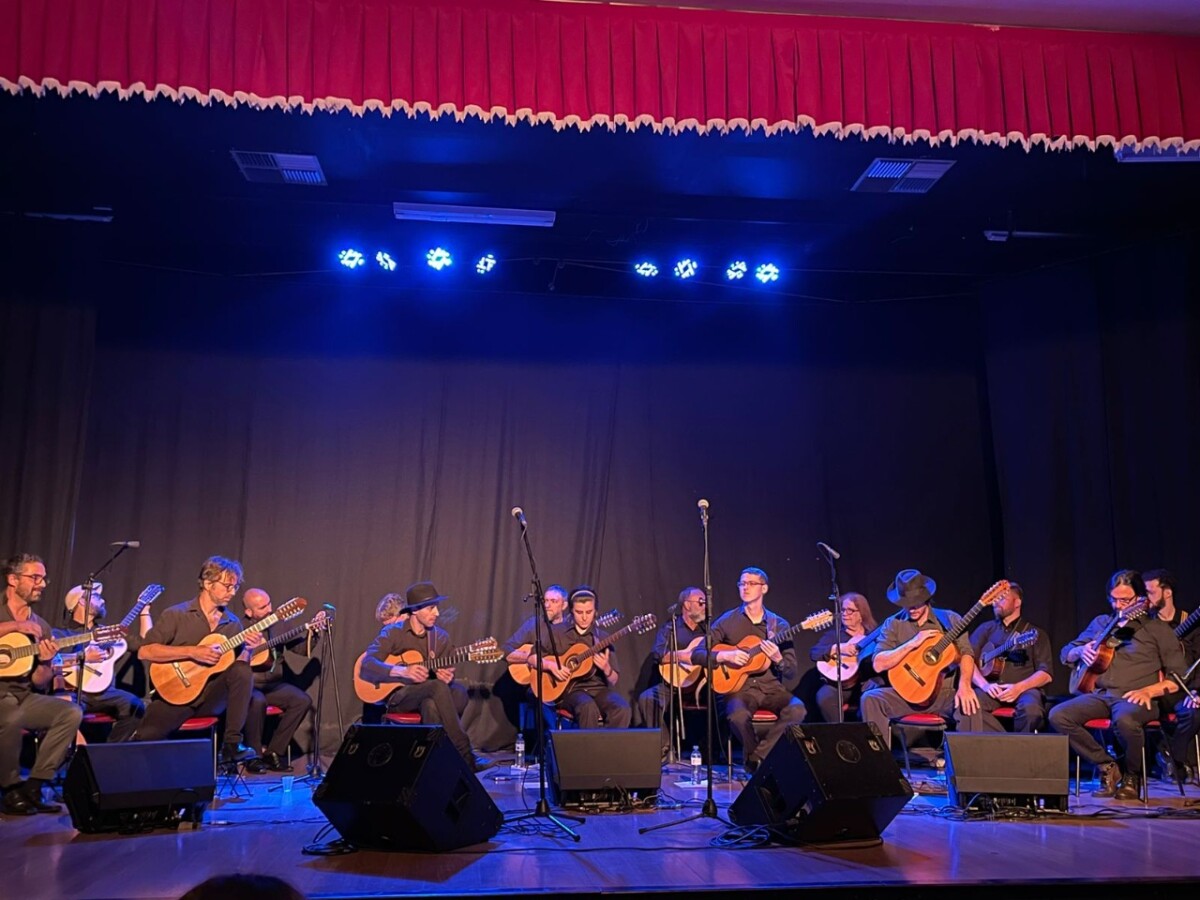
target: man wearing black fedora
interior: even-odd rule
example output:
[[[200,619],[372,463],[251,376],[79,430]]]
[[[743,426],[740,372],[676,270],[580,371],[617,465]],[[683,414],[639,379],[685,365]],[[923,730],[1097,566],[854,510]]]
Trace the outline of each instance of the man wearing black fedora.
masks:
[[[884,673],[902,663],[927,631],[946,632],[960,624],[962,617],[954,611],[932,607],[932,600],[937,588],[934,580],[914,568],[900,571],[887,591],[888,600],[901,610],[883,622],[873,661],[876,672]],[[864,721],[875,724],[890,747],[891,739],[890,720],[903,715],[926,713],[953,718],[959,731],[981,731],[982,723],[979,702],[972,685],[975,662],[969,638],[964,633],[954,642],[960,655],[958,665],[949,667],[940,689],[929,705],[919,708],[912,706],[891,687],[878,687],[864,692],[861,699],[861,712]],[[958,682],[952,677],[958,668]]]
[[[445,599],[430,582],[418,582],[408,587],[405,593],[406,620],[386,626],[367,649],[361,668],[362,678],[379,683],[393,682],[399,686],[387,699],[389,712],[420,712],[424,724],[440,724],[466,763],[477,771],[492,764],[489,760],[476,756],[460,721],[451,687],[454,683],[454,669],[429,670],[425,665],[388,665],[386,659],[410,651],[418,651],[425,660],[445,656],[455,649],[449,634],[435,624],[439,615],[438,604]]]

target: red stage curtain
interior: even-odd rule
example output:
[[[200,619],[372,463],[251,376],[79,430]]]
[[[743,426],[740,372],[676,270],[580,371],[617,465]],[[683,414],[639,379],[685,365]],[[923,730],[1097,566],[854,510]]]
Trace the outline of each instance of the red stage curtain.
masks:
[[[0,84],[10,90],[99,91],[317,109],[469,115],[554,122],[554,126],[653,126],[657,131],[812,128],[819,133],[886,135],[899,139],[1015,141],[1053,146],[1113,144],[1200,146],[1200,38],[1128,35],[509,0],[463,0],[438,5],[418,0],[0,0]]]

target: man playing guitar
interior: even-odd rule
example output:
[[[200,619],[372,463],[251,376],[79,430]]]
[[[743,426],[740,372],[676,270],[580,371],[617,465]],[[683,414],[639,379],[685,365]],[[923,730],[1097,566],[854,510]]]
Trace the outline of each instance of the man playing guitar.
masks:
[[[167,663],[191,661],[204,666],[217,665],[223,655],[216,645],[201,645],[201,640],[211,634],[233,637],[243,630],[240,619],[226,608],[242,585],[243,571],[238,561],[214,555],[204,562],[197,578],[199,591],[194,599],[171,607],[164,611],[147,634],[137,656],[145,663]],[[193,704],[172,704],[160,698],[152,700],[136,733],[136,740],[163,740],[191,717],[219,715],[223,710],[226,715],[222,762],[235,763],[254,758],[257,752],[242,743],[253,687],[253,674],[248,663],[252,653],[266,641],[259,633],[248,636],[232,665],[212,677]]]
[[[992,712],[1003,706],[1014,707],[1013,731],[1025,734],[1044,731],[1046,720],[1044,686],[1053,680],[1052,649],[1046,632],[1025,620],[1022,613],[1023,591],[1018,582],[1010,581],[1008,591],[996,600],[994,606],[995,619],[976,628],[970,637],[977,665],[972,679],[981,707],[983,729],[987,731],[1004,732],[1004,728]],[[984,671],[983,654],[989,649],[998,650],[1010,642],[1025,641],[1028,632],[1035,632],[1036,638],[1030,645],[1012,650],[1000,655]],[[999,679],[992,677],[998,668]]]
[[[888,601],[902,609],[884,622],[873,660],[874,671],[883,673],[903,664],[910,651],[932,632],[949,632],[961,625],[963,617],[952,611],[932,607],[932,598],[936,591],[936,582],[914,568],[900,571],[887,591]],[[901,697],[893,686],[868,689],[861,697],[862,720],[876,725],[887,744],[891,743],[890,719],[922,711],[955,719],[958,731],[981,731],[978,700],[970,684],[975,666],[972,648],[966,634],[960,634],[954,643],[959,655],[958,663],[949,667],[939,689],[927,705],[917,708]],[[959,682],[956,688],[953,668],[959,668]]]
[[[0,606],[0,637],[11,637],[24,648],[36,645],[36,655],[30,670],[20,675],[0,678],[0,788],[3,792],[0,809],[8,815],[32,815],[36,813],[58,813],[61,807],[43,801],[42,789],[61,765],[82,718],[80,707],[37,693],[49,689],[53,680],[52,662],[58,649],[51,637],[51,626],[33,611],[48,583],[44,562],[33,554],[20,554],[7,560],[0,571],[4,586],[3,602]],[[44,732],[28,781],[20,781],[20,756],[22,729]]]
[[[1187,781],[1195,764],[1193,739],[1200,730],[1200,716],[1197,712],[1200,703],[1194,695],[1196,689],[1200,684],[1200,673],[1193,673],[1189,687],[1191,693],[1182,693],[1177,697],[1169,695],[1160,700],[1160,720],[1173,712],[1176,716],[1176,725],[1170,734],[1169,759],[1163,760],[1164,777],[1173,777],[1179,784]],[[1143,574],[1150,608],[1158,618],[1171,626],[1181,640],[1186,660],[1190,668],[1200,656],[1200,614],[1194,613],[1190,615],[1175,604],[1175,578],[1167,569],[1146,570]],[[1185,672],[1175,672],[1182,678]]]
[[[1170,626],[1156,618],[1131,619],[1125,627],[1118,628],[1106,642],[1112,649],[1111,663],[1095,680],[1095,689],[1054,707],[1048,717],[1054,730],[1067,736],[1077,755],[1099,767],[1101,786],[1092,796],[1129,800],[1139,799],[1143,774],[1141,767],[1145,738],[1144,725],[1158,716],[1157,700],[1180,689],[1164,672],[1183,673],[1187,667],[1182,647]],[[1095,640],[1108,631],[1115,615],[1119,617],[1145,596],[1146,588],[1140,573],[1133,570],[1119,570],[1109,579],[1108,598],[1114,613],[1096,617],[1078,637],[1063,648],[1060,658],[1064,664],[1092,666],[1103,649]],[[1125,754],[1125,773],[1123,778],[1118,764],[1083,724],[1094,718],[1109,718]]]
[[[283,651],[303,652],[309,648],[308,636],[317,632],[309,632],[300,635],[290,642],[268,652],[268,661],[257,668],[252,667],[254,684],[245,727],[246,743],[260,756],[247,764],[247,770],[255,774],[268,771],[291,772],[291,766],[286,760],[287,750],[293,736],[313,705],[308,694],[297,686],[285,681]],[[267,618],[273,611],[272,600],[265,590],[252,587],[242,596],[246,620],[251,623]],[[269,746],[263,751],[262,739],[268,704],[283,710]],[[271,636],[269,627],[263,636],[269,643]],[[281,631],[287,631],[287,625],[274,626]]]
[[[693,650],[702,643],[706,632],[707,602],[704,590],[697,587],[687,587],[678,595],[678,612],[659,628],[651,655],[652,662],[659,667],[666,665],[669,672],[675,672],[677,676],[654,685],[642,692],[637,701],[638,709],[644,727],[660,727],[662,754],[666,758],[671,740],[663,710],[669,705],[670,693],[678,685],[682,691],[694,696],[702,682],[703,672],[692,663]]]
[[[110,685],[102,691],[88,692],[85,688],[80,695],[83,701],[84,712],[108,715],[115,721],[107,739],[111,742],[130,741],[139,726],[145,711],[144,703],[133,694]],[[89,596],[83,585],[77,585],[67,593],[64,602],[67,621],[65,628],[55,633],[65,635],[91,631],[97,622],[105,619],[106,609],[102,583],[94,582]],[[103,661],[108,648],[90,642],[83,650],[84,665]],[[149,605],[143,607],[139,619],[138,637],[144,637],[152,624]],[[73,699],[74,692],[68,688],[68,692]],[[78,658],[73,654],[67,661]]]
[[[453,697],[454,669],[441,668],[432,671],[423,664],[387,664],[387,658],[415,650],[426,660],[450,655],[454,649],[450,635],[435,624],[439,616],[438,605],[445,599],[430,582],[418,582],[408,587],[405,593],[407,620],[385,627],[368,648],[361,662],[361,676],[375,684],[393,683],[398,687],[386,698],[389,712],[420,712],[424,724],[441,725],[454,746],[469,767],[477,771],[494,764],[489,760],[476,756],[461,723]]]
[[[633,712],[626,698],[614,689],[620,677],[615,655],[610,648],[595,655],[589,671],[572,683],[555,707],[566,710],[574,716],[577,726],[583,730],[603,727],[612,728],[629,728]],[[585,584],[574,589],[569,598],[571,615],[552,627],[553,643],[563,652],[575,645],[594,646],[608,636],[594,625],[596,610],[596,593]],[[543,668],[558,681],[567,681],[570,677],[566,669],[557,666],[547,650]]]
[[[769,578],[761,568],[749,567],[741,572],[738,583],[741,601],[740,607],[727,611],[711,624],[711,643],[736,645],[747,638],[760,639],[756,653],[764,653],[770,663],[766,671],[751,675],[740,689],[721,697],[720,706],[732,730],[742,744],[744,765],[749,772],[754,772],[789,725],[802,723],[806,714],[806,706],[785,688],[783,681],[794,678],[798,668],[794,646],[790,640],[778,646],[773,638],[789,628],[789,622],[765,608],[763,599],[769,590]],[[713,660],[714,673],[719,665],[743,667],[751,660],[751,654],[740,648],[716,651]],[[775,712],[779,718],[760,743],[753,727],[752,716],[759,709]],[[692,654],[692,663],[707,667],[707,651],[702,643]]]

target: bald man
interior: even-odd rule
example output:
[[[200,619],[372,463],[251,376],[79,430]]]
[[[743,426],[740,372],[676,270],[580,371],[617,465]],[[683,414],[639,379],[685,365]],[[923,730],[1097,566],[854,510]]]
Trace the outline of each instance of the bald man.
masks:
[[[307,655],[308,646],[307,635],[303,634],[293,640],[272,648],[267,662],[254,668],[254,685],[245,730],[247,744],[262,755],[247,764],[246,769],[255,774],[269,771],[290,772],[292,767],[286,760],[288,747],[296,731],[307,715],[312,705],[311,697],[304,691],[285,680],[285,668],[282,661],[285,649]],[[250,588],[243,595],[245,618],[250,625],[269,616],[273,610],[271,598],[264,589]],[[266,713],[268,705],[282,709],[282,715],[268,746],[264,748],[262,742]],[[287,626],[271,626],[264,635],[269,643],[271,628],[278,628],[281,633],[291,629]]]

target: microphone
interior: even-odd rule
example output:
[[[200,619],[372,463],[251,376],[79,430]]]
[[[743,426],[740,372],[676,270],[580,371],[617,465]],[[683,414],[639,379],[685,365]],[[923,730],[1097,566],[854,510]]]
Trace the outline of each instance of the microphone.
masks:
[[[703,498],[698,501],[697,505],[699,509],[702,522],[706,522],[708,517],[709,501]]]
[[[527,528],[527,522],[522,508],[518,506],[511,509],[511,515],[518,521],[522,528]]]
[[[109,545],[112,547],[126,549],[136,549],[140,547],[140,541],[136,540],[132,540],[128,541],[123,541],[113,542]]]
[[[834,559],[840,559],[840,554],[826,543],[818,541],[816,546]]]
[[[324,609],[332,612],[336,611],[335,605],[328,603],[324,603],[323,606]]]
[[[679,613],[680,609],[680,603],[674,603],[668,608],[667,613],[668,617],[674,617]]]

